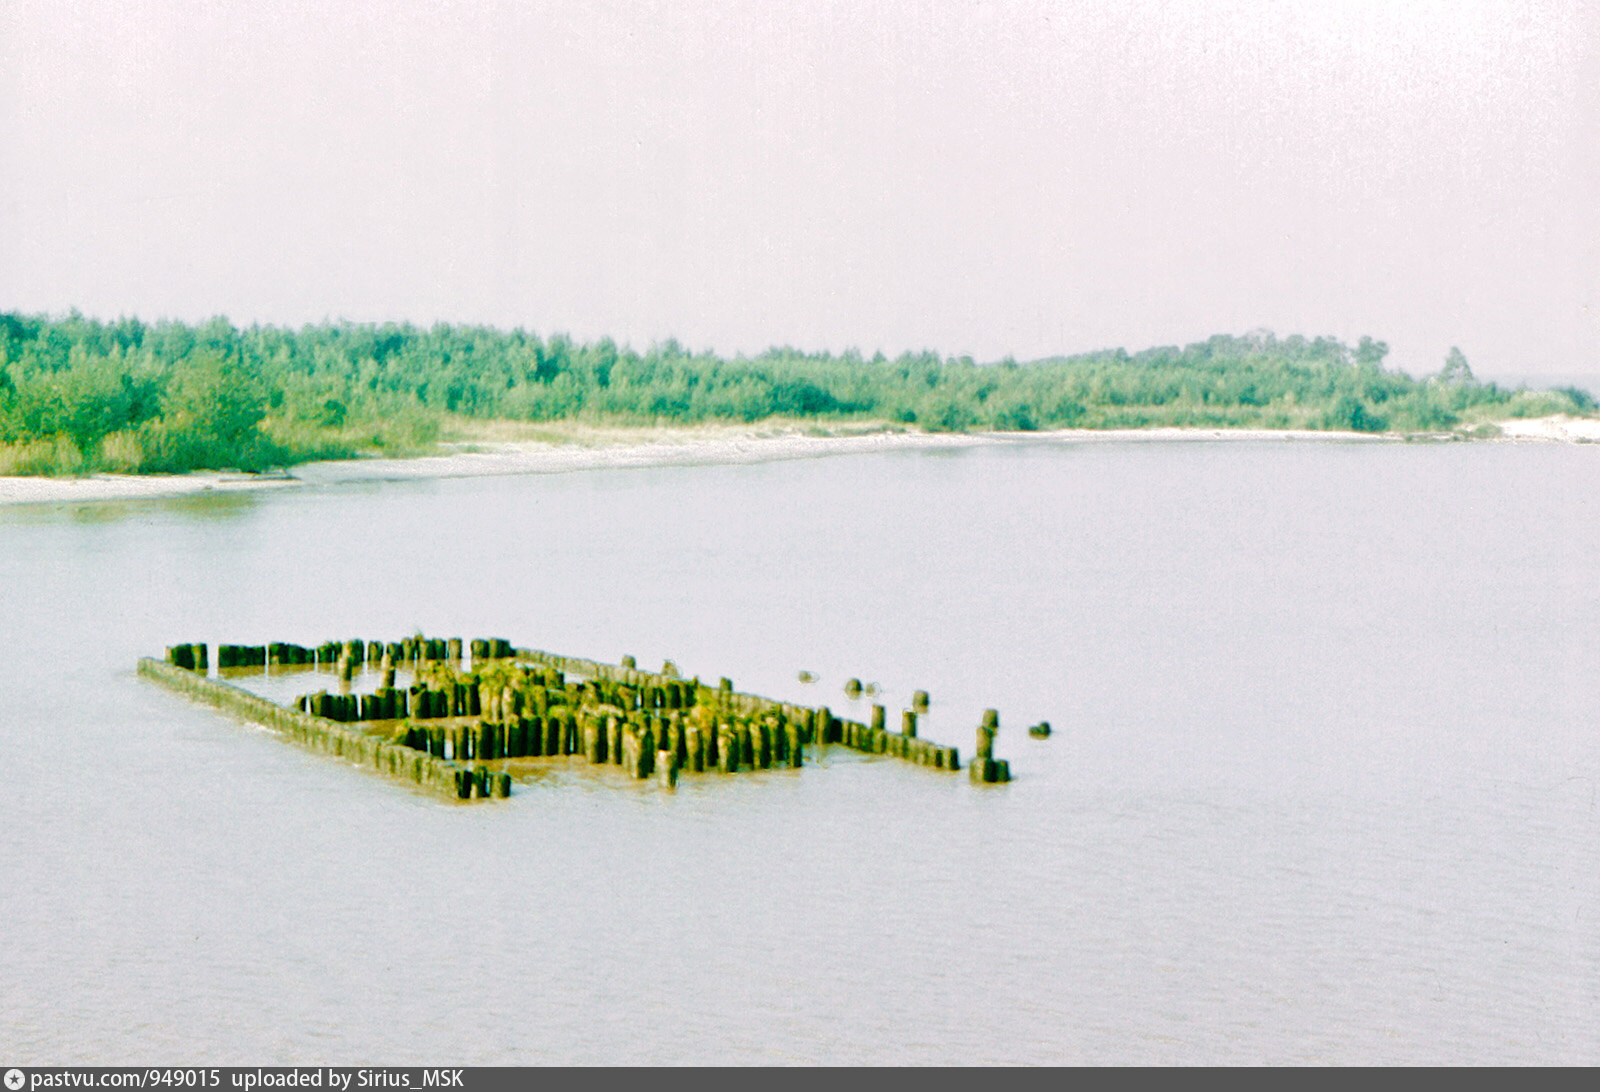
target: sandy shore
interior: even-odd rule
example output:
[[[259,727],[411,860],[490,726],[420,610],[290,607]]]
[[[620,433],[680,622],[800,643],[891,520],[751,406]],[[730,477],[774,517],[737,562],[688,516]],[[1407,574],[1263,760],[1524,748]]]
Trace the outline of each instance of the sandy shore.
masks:
[[[1211,442],[1397,442],[1398,436],[1297,430],[1209,429],[1062,430],[1032,433],[950,434],[885,429],[824,431],[800,426],[769,426],[638,429],[562,427],[521,431],[541,438],[494,438],[518,433],[490,430],[476,442],[442,445],[442,454],[403,459],[365,459],[305,464],[284,475],[259,476],[233,473],[134,476],[100,475],[74,479],[0,477],[0,505],[39,503],[69,504],[107,500],[153,499],[202,493],[285,488],[307,485],[569,472],[595,469],[738,464],[902,450],[952,450],[998,445]],[[1600,442],[1600,420],[1547,418],[1500,423],[1502,441]]]
[[[303,483],[287,475],[256,475],[229,473],[198,472],[184,475],[96,475],[79,478],[0,477],[0,505],[39,503],[69,504],[104,501],[154,499],[202,494],[208,492],[229,492],[294,487]]]
[[[1534,419],[1517,419],[1498,422],[1502,440],[1576,443],[1600,443],[1600,419],[1588,418],[1575,418],[1563,415]]]

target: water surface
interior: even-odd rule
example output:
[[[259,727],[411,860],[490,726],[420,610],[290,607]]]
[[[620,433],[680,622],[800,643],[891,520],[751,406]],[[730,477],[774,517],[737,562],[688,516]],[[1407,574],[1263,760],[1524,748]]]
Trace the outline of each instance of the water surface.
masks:
[[[763,464],[309,488],[266,495],[0,510],[0,922],[0,1054],[7,1063],[1074,1062],[1600,1062],[1600,449],[1551,445],[1265,443],[1020,444]],[[774,696],[847,709],[845,678],[878,683],[893,711],[924,687],[935,703],[924,733],[971,751],[972,724],[993,704],[1017,782],[1002,788],[838,750],[803,770],[685,779],[673,794],[580,765],[552,764],[503,803],[453,807],[187,703],[134,678],[135,659],[177,641],[391,639],[416,632],[487,637],[613,661],[628,653]],[[1022,731],[1041,718],[1058,729],[1047,742]]]

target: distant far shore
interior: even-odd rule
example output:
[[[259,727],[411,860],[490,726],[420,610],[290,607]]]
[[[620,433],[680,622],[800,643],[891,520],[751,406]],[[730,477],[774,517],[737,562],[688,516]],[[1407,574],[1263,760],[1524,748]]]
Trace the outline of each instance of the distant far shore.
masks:
[[[213,493],[266,490],[330,484],[558,473],[602,469],[741,464],[903,450],[950,450],[1014,444],[1049,444],[1272,441],[1285,442],[1393,443],[1416,439],[1465,440],[1461,434],[1416,437],[1390,433],[1218,428],[1068,429],[1027,432],[929,432],[892,428],[827,430],[802,426],[715,426],[612,428],[573,425],[542,427],[539,439],[494,439],[440,445],[440,453],[404,458],[367,458],[307,463],[276,473],[199,472],[173,475],[95,475],[80,477],[0,477],[0,505],[81,503],[100,501],[157,499]],[[1499,435],[1474,438],[1493,442],[1600,443],[1600,419],[1559,416],[1498,422]]]

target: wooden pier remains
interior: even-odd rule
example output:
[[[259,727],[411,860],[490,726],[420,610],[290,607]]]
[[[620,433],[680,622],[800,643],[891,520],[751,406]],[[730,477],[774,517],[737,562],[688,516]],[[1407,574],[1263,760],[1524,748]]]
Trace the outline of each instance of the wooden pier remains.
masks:
[[[900,759],[935,771],[956,772],[962,765],[958,750],[917,736],[918,713],[927,711],[927,693],[918,690],[897,731],[888,731],[885,707],[874,704],[866,723],[835,716],[829,706],[809,707],[739,692],[725,677],[714,687],[681,676],[669,660],[660,672],[639,671],[632,656],[615,665],[533,649],[516,649],[505,639],[441,639],[418,636],[395,642],[343,640],[312,646],[278,643],[257,646],[219,645],[216,652],[217,677],[210,677],[206,644],[169,646],[164,661],[143,657],[138,674],[223,711],[260,723],[313,750],[338,756],[451,799],[470,800],[509,796],[513,779],[507,763],[528,759],[580,757],[590,764],[619,766],[631,779],[655,779],[663,789],[674,789],[681,776],[803,766],[808,752],[832,745]],[[229,682],[223,674],[296,666],[335,669],[339,693],[317,690],[283,706]],[[999,714],[989,709],[978,730],[977,755],[969,771],[974,784],[1008,782],[1010,768],[991,753]],[[349,692],[361,663],[380,671],[382,683],[369,693]],[[409,669],[413,681],[402,690],[394,685],[397,667]],[[463,665],[463,651],[471,653],[471,669]]]

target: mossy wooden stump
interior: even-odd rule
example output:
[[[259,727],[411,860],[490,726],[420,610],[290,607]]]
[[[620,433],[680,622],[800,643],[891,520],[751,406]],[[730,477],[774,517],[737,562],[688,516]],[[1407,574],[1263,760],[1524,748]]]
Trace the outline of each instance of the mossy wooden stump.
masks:
[[[736,691],[727,677],[713,687],[681,676],[670,660],[659,673],[640,671],[631,655],[617,665],[515,647],[505,640],[418,637],[395,642],[337,640],[310,647],[286,643],[217,646],[217,677],[211,677],[206,644],[185,644],[168,647],[165,661],[140,659],[140,675],[227,712],[270,727],[313,750],[333,754],[455,800],[509,797],[516,773],[531,772],[531,760],[577,759],[673,790],[681,777],[803,767],[808,746],[814,756],[830,745],[896,758],[934,770],[960,770],[959,750],[918,736],[918,713],[927,711],[927,693],[918,690],[896,733],[888,730],[886,708],[873,704],[868,724],[838,717],[827,707],[809,708]],[[308,669],[336,672],[340,693],[318,690],[283,706],[227,681],[227,676]],[[992,756],[998,713],[989,709],[977,732],[977,756],[968,770],[974,784],[1010,781],[1008,764]],[[352,685],[369,671],[383,681],[369,693],[351,693]],[[396,687],[396,670],[409,671],[409,685]]]
[[[995,759],[993,755],[993,742],[999,728],[998,710],[988,709],[984,713],[981,723],[977,730],[975,756],[969,768],[969,778],[975,784],[1007,783],[1011,780],[1008,761]]]

